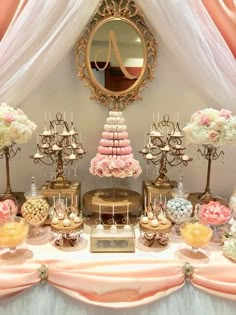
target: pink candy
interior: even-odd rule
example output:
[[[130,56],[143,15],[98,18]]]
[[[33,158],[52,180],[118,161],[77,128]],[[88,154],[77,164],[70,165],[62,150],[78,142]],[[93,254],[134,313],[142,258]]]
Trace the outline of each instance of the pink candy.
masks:
[[[205,204],[201,206],[199,214],[200,218],[206,223],[210,224],[217,225],[225,224],[230,220],[232,212],[231,211],[229,208],[223,205],[218,202],[211,201],[207,204]]]
[[[16,206],[14,201],[10,199],[7,199],[1,202],[0,203],[0,219],[2,218],[6,218],[10,216],[10,215],[13,216],[17,214],[17,206]]]

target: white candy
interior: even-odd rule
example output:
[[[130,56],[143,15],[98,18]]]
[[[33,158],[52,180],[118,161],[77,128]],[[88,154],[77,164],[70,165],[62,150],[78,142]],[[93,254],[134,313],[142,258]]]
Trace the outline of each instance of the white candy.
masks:
[[[113,224],[110,228],[110,232],[112,233],[116,233],[117,232],[117,228],[116,225]]]
[[[63,213],[59,213],[58,216],[59,221],[60,220],[64,219],[64,214]]]
[[[63,222],[63,224],[65,227],[70,226],[70,220],[68,219],[64,219]]]
[[[77,217],[77,215],[74,219],[74,223],[79,223],[83,220],[82,219],[81,217]]]
[[[161,220],[161,224],[165,225],[166,223],[167,225],[167,221],[168,222],[166,218],[162,218]]]
[[[149,212],[148,215],[148,219],[152,220],[154,216],[155,215],[151,212]]]
[[[57,217],[53,217],[52,221],[52,225],[53,223],[55,225],[59,223],[59,221]]]
[[[131,226],[127,224],[124,226],[124,230],[127,231],[131,230]]]
[[[98,231],[100,231],[104,230],[104,226],[102,224],[98,224],[96,227],[97,232]]]
[[[153,219],[151,222],[151,226],[156,227],[160,224],[159,223],[156,219]]]
[[[72,212],[71,214],[70,212],[69,218],[72,220],[74,220],[77,215],[75,214],[77,213]]]
[[[141,221],[142,223],[147,224],[148,222],[148,217],[144,216],[145,217],[142,217]]]

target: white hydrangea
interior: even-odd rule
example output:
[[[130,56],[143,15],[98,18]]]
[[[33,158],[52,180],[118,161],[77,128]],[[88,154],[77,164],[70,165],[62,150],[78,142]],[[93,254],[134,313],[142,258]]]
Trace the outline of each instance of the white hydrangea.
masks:
[[[28,142],[31,138],[33,133],[37,128],[36,124],[28,119],[28,118],[21,109],[15,109],[11,107],[5,103],[1,103],[0,108],[0,149],[7,146],[17,143],[20,144]]]
[[[227,239],[224,243],[223,250],[224,255],[229,258],[235,261],[236,261],[236,239],[230,238],[231,239]]]
[[[218,110],[211,108],[205,108],[207,109],[200,110],[194,113],[191,117],[190,122],[182,129],[186,133],[187,143],[200,145],[205,144],[211,144],[217,146],[228,144],[236,143],[236,117],[232,115],[230,111],[225,109]]]
[[[232,237],[236,238],[236,222],[235,220],[231,226],[230,231],[230,235],[231,233]]]

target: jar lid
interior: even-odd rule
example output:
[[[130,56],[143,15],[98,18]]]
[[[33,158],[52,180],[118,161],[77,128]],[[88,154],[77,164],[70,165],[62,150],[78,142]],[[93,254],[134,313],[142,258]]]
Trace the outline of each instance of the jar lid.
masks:
[[[27,200],[30,199],[39,199],[43,198],[43,196],[39,190],[37,189],[36,180],[34,176],[33,178],[32,176],[31,181],[30,191],[26,192],[24,195]]]
[[[174,189],[172,192],[172,197],[175,198],[179,198],[177,197],[187,199],[189,195],[189,191],[187,191],[184,187],[183,180],[183,176],[180,176],[177,187],[177,189]]]

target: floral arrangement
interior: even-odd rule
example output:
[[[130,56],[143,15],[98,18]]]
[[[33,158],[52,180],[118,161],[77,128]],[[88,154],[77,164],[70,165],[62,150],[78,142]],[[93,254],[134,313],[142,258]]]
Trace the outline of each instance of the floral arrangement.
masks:
[[[231,144],[236,142],[236,117],[231,114],[231,111],[224,109],[218,110],[211,108],[206,108],[198,111],[193,114],[190,121],[183,130],[186,134],[187,141],[191,144],[195,144],[199,145],[206,144],[210,144],[216,146]]]
[[[133,158],[129,157],[131,158],[126,159],[122,157],[112,156],[108,156],[97,154],[96,157],[91,160],[91,165],[89,170],[91,174],[96,175],[100,177],[110,177],[112,176],[121,178],[130,177],[138,177],[141,173],[142,171],[138,161]]]
[[[15,143],[19,144],[28,142],[31,138],[33,133],[36,129],[36,124],[28,119],[27,117],[21,109],[15,109],[11,107],[5,103],[1,103],[0,108],[0,150],[4,147],[9,146]]]
[[[223,250],[223,254],[227,257],[231,259],[236,262],[236,239],[228,238],[230,239],[227,239],[224,243]]]
[[[226,236],[227,238],[224,243],[223,250],[223,254],[227,257],[231,259],[236,262],[236,221],[234,221],[230,229],[230,234],[229,232]]]

